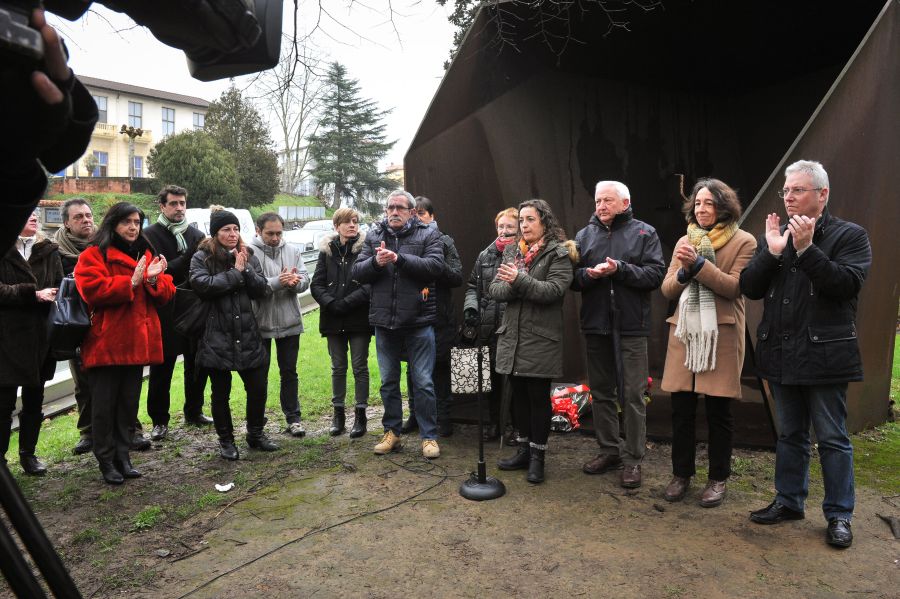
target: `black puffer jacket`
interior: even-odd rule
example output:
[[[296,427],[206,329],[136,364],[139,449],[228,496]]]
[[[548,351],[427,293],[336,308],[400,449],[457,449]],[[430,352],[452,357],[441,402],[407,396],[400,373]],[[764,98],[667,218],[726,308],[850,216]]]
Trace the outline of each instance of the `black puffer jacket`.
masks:
[[[626,211],[617,215],[609,227],[603,224],[596,215],[592,215],[588,225],[577,233],[576,242],[580,255],[571,289],[582,292],[581,327],[584,334],[610,334],[612,330],[610,297],[613,290],[619,317],[619,330],[622,335],[635,336],[650,336],[650,293],[661,286],[666,270],[659,239],[656,230],[651,226],[634,218],[630,206]],[[611,276],[595,279],[590,278],[584,271],[606,261],[607,256],[618,261],[618,271]]]
[[[835,218],[826,210],[817,223],[811,246],[798,257],[791,238],[780,258],[769,253],[765,235],[760,236],[755,256],[740,274],[741,292],[750,299],[764,299],[764,315],[757,329],[756,363],[759,376],[770,381],[787,385],[807,385],[841,383],[862,380],[863,373],[855,323],[858,295],[871,264],[872,252],[866,231],[861,226]]]
[[[49,240],[42,240],[35,243],[27,263],[14,246],[0,260],[0,343],[0,386],[38,386],[53,376],[55,362],[49,354],[46,325],[50,304],[38,302],[35,292],[41,289],[58,287],[63,276],[63,271],[57,245]]]
[[[361,252],[353,268],[353,278],[364,284],[371,284],[371,293],[369,321],[373,326],[387,328],[392,330],[433,325],[436,319],[436,298],[434,283],[444,270],[443,246],[440,232],[414,219],[410,227],[395,236],[384,222],[377,224],[369,231]],[[375,254],[383,240],[387,248],[399,254],[397,262],[382,267],[376,263]]]
[[[319,329],[322,336],[335,335],[347,333],[373,333],[368,320],[370,286],[358,283],[352,276],[353,266],[365,242],[366,234],[362,231],[355,240],[349,240],[346,245],[341,245],[339,236],[336,232],[322,237],[319,246],[320,252],[310,288],[313,297],[321,308],[320,312]]]
[[[478,255],[469,277],[467,287],[464,304],[464,311],[471,309],[478,311],[481,320],[478,343],[495,345],[497,340],[496,331],[499,328],[507,303],[495,301],[490,294],[490,286],[502,261],[502,254],[497,248],[494,241]],[[477,304],[476,289],[480,285],[481,291],[481,307]]]
[[[254,315],[251,300],[266,297],[271,291],[261,272],[261,266],[249,247],[251,258],[243,273],[234,268],[234,255],[230,253],[215,256],[211,255],[211,239],[201,243],[191,262],[190,273],[190,283],[192,288],[203,301],[210,302],[210,308],[197,353],[197,363],[203,367],[219,370],[241,371],[261,366],[269,360]]]

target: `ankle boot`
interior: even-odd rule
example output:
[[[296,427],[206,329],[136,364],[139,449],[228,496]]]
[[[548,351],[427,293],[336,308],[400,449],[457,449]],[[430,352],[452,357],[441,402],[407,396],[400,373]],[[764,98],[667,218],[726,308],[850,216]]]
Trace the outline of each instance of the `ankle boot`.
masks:
[[[235,461],[239,459],[239,452],[235,444],[233,439],[225,439],[219,438],[219,453],[222,458],[231,461]]]
[[[333,414],[332,423],[329,432],[330,436],[336,436],[342,434],[345,430],[345,408],[342,406],[335,406]]]
[[[357,407],[354,411],[354,423],[349,436],[351,438],[358,438],[365,434],[367,431],[366,425],[367,425],[366,407]]]
[[[99,462],[99,468],[102,474],[104,481],[108,484],[119,485],[124,482],[124,477],[115,467],[112,462]]]
[[[35,457],[35,450],[43,417],[42,413],[34,414],[20,413],[19,418],[20,427],[19,432],[19,453],[20,463],[25,473],[31,475],[44,475],[46,472],[46,466]]]
[[[499,460],[497,464],[500,470],[515,470],[524,469],[529,466],[529,454],[530,446],[528,441],[519,441],[517,452],[511,457]]]
[[[142,477],[142,473],[134,468],[130,460],[130,457],[126,457],[114,461],[113,463],[115,467],[122,475],[126,479],[133,479]]]
[[[532,447],[530,450],[530,458],[528,466],[527,481],[534,484],[538,484],[544,481],[545,450]]]
[[[260,426],[256,427],[248,427],[246,441],[249,447],[255,449],[268,452],[276,451],[280,449],[279,446],[268,438],[263,430],[263,427]]]

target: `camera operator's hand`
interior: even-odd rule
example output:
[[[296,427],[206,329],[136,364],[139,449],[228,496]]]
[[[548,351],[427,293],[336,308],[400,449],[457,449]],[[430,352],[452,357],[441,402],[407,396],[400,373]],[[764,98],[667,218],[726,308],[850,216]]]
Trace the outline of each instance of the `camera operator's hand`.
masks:
[[[31,24],[33,28],[39,31],[44,42],[44,67],[47,72],[35,71],[31,74],[31,81],[35,90],[43,101],[48,104],[53,105],[61,103],[65,98],[64,94],[54,81],[65,82],[71,76],[71,69],[67,66],[67,61],[60,38],[56,32],[46,21],[45,12],[41,9],[37,9],[33,12]]]

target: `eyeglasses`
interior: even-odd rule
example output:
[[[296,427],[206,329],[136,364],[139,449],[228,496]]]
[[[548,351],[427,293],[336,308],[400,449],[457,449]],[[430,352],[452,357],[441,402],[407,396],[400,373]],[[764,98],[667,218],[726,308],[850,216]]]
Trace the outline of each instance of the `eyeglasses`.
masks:
[[[404,212],[410,210],[410,208],[406,206],[398,205],[390,205],[386,207],[385,212],[389,213],[392,212]]]
[[[818,191],[824,188],[798,188],[785,188],[777,192],[778,196],[783,199],[789,195],[800,195],[808,191]]]

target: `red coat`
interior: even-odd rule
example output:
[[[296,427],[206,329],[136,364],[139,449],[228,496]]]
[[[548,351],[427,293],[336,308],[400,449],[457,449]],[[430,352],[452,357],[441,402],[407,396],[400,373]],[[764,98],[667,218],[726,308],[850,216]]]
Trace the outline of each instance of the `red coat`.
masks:
[[[167,274],[159,275],[155,288],[146,281],[136,289],[132,289],[131,280],[137,262],[114,247],[108,247],[106,260],[97,246],[89,246],[80,256],[74,272],[77,289],[92,311],[92,325],[81,347],[82,360],[85,368],[115,365],[145,365],[162,363],[164,358],[160,323],[155,306],[165,304],[174,297],[175,287],[171,276]],[[145,253],[147,264],[151,262],[152,256],[149,250]]]

